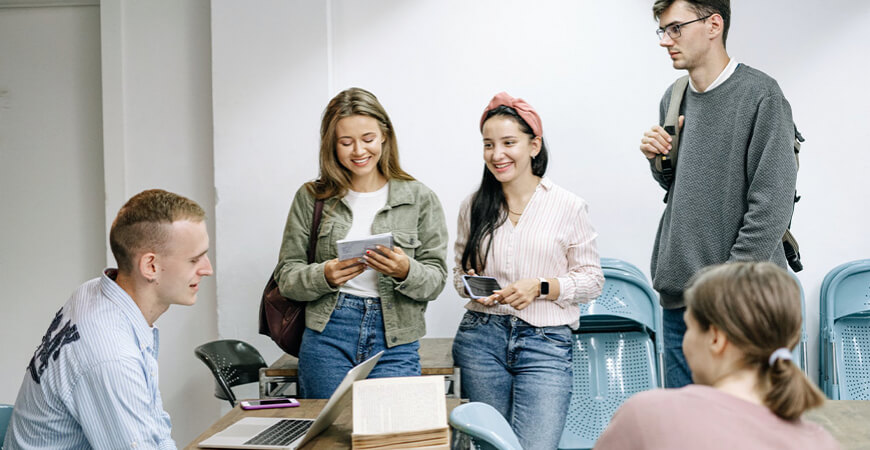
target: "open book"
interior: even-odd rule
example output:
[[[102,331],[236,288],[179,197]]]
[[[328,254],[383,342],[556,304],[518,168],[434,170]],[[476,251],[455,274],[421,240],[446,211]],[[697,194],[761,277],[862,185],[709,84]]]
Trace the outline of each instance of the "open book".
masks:
[[[355,382],[353,388],[353,424],[352,449],[405,449],[410,448],[449,449],[450,441],[446,415],[445,382],[443,376],[425,376],[369,379]]]

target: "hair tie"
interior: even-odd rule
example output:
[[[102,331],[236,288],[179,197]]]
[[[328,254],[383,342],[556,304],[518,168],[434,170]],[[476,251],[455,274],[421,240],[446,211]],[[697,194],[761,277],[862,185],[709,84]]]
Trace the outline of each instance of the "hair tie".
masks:
[[[500,92],[494,96],[485,109],[481,117],[480,123],[481,131],[488,112],[500,106],[507,106],[513,108],[517,113],[529,126],[536,137],[542,136],[542,126],[541,119],[533,107],[522,99],[513,97],[505,92]]]
[[[770,366],[774,366],[773,365],[778,359],[791,361],[793,358],[791,351],[784,347],[782,347],[775,350],[770,356],[768,361]]]

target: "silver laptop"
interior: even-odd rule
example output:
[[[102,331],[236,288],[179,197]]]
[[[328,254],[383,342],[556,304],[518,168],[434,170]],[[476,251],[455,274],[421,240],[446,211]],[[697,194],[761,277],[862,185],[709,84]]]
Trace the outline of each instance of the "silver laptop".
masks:
[[[199,443],[200,448],[263,449],[295,449],[307,443],[331,425],[345,406],[343,400],[350,392],[354,382],[366,378],[382,355],[381,351],[349,371],[344,378],[316,419],[298,419],[255,417],[243,418],[224,430]]]

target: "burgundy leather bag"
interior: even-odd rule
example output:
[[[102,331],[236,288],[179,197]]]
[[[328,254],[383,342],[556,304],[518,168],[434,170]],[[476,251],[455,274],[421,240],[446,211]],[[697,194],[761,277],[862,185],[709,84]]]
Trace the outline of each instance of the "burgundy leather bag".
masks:
[[[270,337],[282,350],[291,355],[298,357],[305,326],[305,310],[307,303],[298,301],[282,296],[273,274],[266,285],[262,295],[259,314],[259,333]],[[314,261],[319,226],[322,216],[323,200],[316,200],[314,207],[314,211],[307,252],[307,257],[309,265]]]

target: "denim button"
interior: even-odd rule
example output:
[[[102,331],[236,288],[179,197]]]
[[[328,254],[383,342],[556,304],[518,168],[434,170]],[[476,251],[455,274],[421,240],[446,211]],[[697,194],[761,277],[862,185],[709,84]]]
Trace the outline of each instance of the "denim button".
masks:
[[[516,316],[512,316],[511,318],[511,322],[514,323],[516,323],[518,319],[517,318]]]

